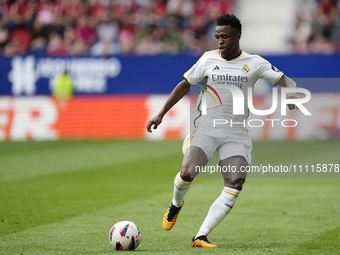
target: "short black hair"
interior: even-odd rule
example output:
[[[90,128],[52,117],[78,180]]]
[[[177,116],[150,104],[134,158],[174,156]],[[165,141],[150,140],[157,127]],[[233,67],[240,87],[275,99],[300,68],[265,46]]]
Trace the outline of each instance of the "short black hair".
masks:
[[[220,26],[229,25],[233,28],[237,29],[240,34],[241,34],[242,30],[242,26],[240,20],[233,14],[226,13],[226,14],[221,15],[217,17],[217,26]]]

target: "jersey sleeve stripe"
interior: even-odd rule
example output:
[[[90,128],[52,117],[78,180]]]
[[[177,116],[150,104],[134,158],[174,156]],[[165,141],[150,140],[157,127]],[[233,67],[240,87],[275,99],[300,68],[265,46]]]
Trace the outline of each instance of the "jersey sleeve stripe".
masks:
[[[274,85],[283,75],[283,73],[281,73],[279,77],[272,83]]]
[[[191,82],[190,81],[184,74],[183,77],[190,85],[197,85]]]

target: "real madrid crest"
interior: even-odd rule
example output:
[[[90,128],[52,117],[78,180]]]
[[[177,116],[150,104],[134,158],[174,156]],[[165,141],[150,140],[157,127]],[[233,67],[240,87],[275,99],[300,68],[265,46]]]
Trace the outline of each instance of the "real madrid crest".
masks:
[[[242,70],[244,73],[248,73],[250,70],[247,64],[244,64]]]

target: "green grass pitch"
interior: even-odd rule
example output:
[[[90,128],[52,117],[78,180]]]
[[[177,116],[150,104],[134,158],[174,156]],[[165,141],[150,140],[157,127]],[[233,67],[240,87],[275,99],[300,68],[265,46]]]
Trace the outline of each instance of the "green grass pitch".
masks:
[[[115,253],[109,242],[109,230],[115,222],[123,220],[133,221],[141,228],[142,240],[135,253],[140,254],[326,254],[340,254],[340,178],[249,178],[232,211],[210,235],[208,239],[219,247],[215,249],[191,248],[190,242],[202,223],[210,206],[223,189],[223,179],[209,178],[197,178],[185,198],[186,202],[175,226],[171,231],[163,231],[161,224],[163,215],[172,198],[173,180],[179,169],[182,158],[181,141],[152,142],[148,141],[62,141],[58,142],[0,142],[0,254],[111,254]],[[340,163],[340,145],[338,141],[312,142],[253,142],[253,165],[266,164],[301,164]]]

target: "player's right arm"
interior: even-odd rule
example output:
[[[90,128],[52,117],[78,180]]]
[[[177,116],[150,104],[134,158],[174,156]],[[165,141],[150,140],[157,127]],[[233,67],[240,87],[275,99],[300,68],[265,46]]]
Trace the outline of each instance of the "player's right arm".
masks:
[[[153,129],[157,129],[158,125],[160,125],[164,116],[180,99],[186,95],[190,88],[190,87],[195,85],[202,79],[207,76],[205,70],[206,72],[205,63],[206,59],[205,56],[209,56],[212,52],[205,52],[202,56],[184,75],[184,80],[178,83],[178,84],[172,92],[168,98],[166,102],[163,107],[157,115],[149,121],[146,127],[148,132],[151,133]]]
[[[162,108],[158,114],[148,122],[146,127],[148,132],[151,133],[153,129],[157,129],[158,125],[160,125],[164,116],[180,99],[186,95],[189,90],[191,86],[190,85],[186,80],[182,80],[174,89],[170,95]]]

